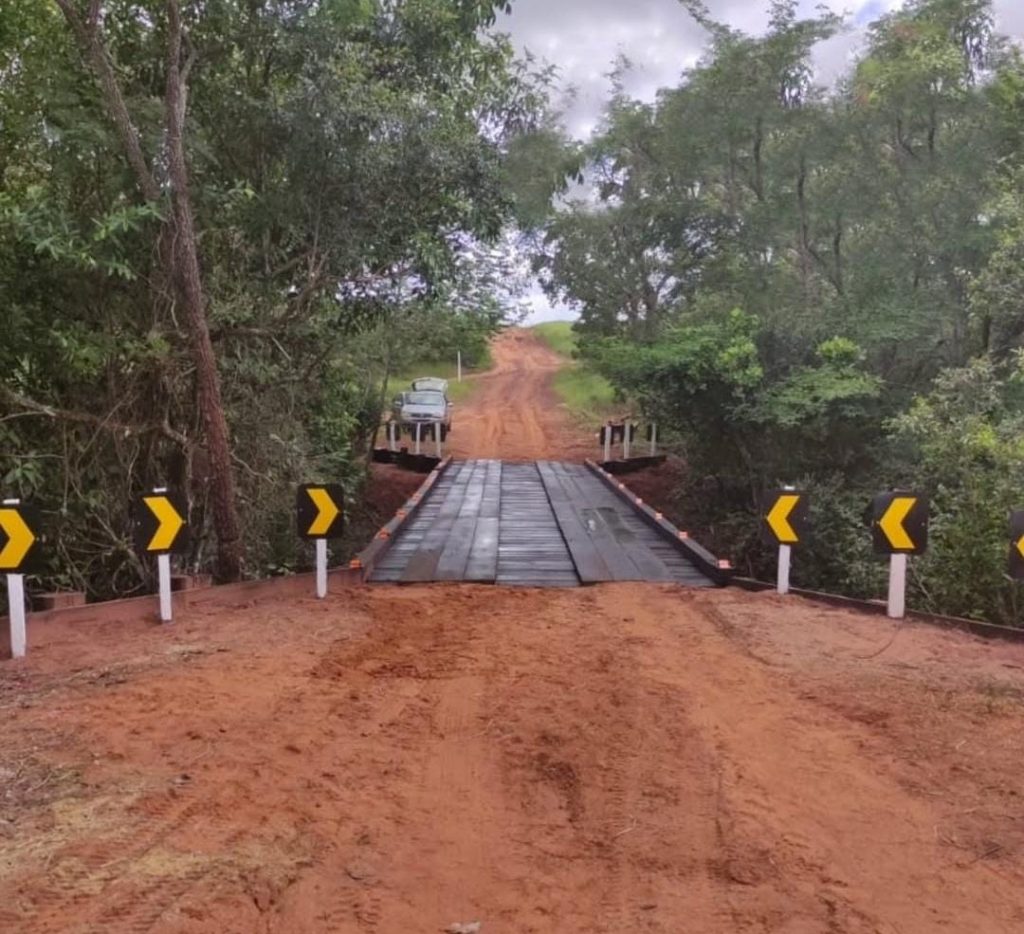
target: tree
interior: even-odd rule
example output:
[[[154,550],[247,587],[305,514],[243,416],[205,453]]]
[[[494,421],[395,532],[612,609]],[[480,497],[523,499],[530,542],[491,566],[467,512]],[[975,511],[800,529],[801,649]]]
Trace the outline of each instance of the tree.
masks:
[[[210,527],[220,530],[216,461],[204,410],[209,400],[196,365],[214,362],[221,402],[246,574],[272,573],[301,563],[287,509],[294,483],[318,477],[344,482],[355,502],[365,471],[365,454],[380,417],[380,390],[388,364],[373,336],[411,346],[425,315],[435,316],[437,334],[484,334],[516,309],[514,299],[493,288],[503,260],[491,262],[513,218],[515,203],[505,184],[505,162],[514,139],[542,123],[546,80],[516,58],[507,39],[487,31],[501,4],[471,0],[203,0],[109,0],[97,5],[65,0],[77,33],[57,3],[32,5],[0,20],[13,34],[0,51],[0,123],[5,129],[0,155],[0,314],[6,340],[0,344],[0,474],[7,486],[43,501],[56,532],[52,577],[99,594],[127,594],[142,586],[148,572],[131,552],[126,506],[140,489],[160,481],[188,491],[194,540],[186,565],[206,569],[213,564]],[[208,342],[189,313],[203,311]]]

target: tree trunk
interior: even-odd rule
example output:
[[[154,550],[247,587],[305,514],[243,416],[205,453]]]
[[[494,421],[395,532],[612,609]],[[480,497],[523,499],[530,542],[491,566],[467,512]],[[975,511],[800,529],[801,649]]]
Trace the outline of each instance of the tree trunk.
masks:
[[[219,375],[210,337],[202,288],[183,139],[187,82],[192,59],[182,61],[183,34],[178,0],[167,0],[168,20],[168,67],[165,106],[172,213],[168,228],[161,233],[158,254],[183,310],[196,371],[198,407],[209,454],[214,521],[218,544],[218,577],[226,581],[240,578],[242,553],[227,425],[221,397]],[[114,124],[143,197],[150,202],[160,201],[161,191],[147,161],[102,36],[102,11],[100,0],[91,0],[83,17],[71,0],[55,0],[80,44],[99,85],[104,105]]]
[[[223,406],[218,369],[210,336],[202,286],[183,137],[186,102],[186,82],[191,59],[182,62],[182,28],[177,0],[167,0],[169,33],[166,102],[168,164],[174,228],[173,275],[178,296],[181,301],[196,368],[198,406],[210,460],[212,510],[218,541],[218,577],[223,580],[237,580],[241,575],[242,554],[228,428]]]

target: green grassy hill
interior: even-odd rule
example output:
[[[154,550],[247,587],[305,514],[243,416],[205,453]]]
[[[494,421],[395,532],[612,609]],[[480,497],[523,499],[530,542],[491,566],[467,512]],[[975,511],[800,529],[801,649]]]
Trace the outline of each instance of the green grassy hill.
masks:
[[[576,347],[576,336],[570,321],[554,321],[535,325],[532,329],[547,345],[566,358],[565,366],[556,374],[553,383],[555,391],[576,418],[589,424],[602,421],[614,413],[616,409],[613,387],[606,379],[581,362],[571,359]]]

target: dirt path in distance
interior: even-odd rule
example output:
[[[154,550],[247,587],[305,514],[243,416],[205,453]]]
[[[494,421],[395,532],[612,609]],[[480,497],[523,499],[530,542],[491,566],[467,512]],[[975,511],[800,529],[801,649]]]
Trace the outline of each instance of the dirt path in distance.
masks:
[[[572,419],[552,388],[552,378],[566,361],[528,329],[510,329],[501,333],[492,344],[493,369],[472,378],[479,383],[468,401],[455,406],[449,452],[457,458],[497,458],[514,461],[545,459],[579,461],[599,454],[596,440]]]

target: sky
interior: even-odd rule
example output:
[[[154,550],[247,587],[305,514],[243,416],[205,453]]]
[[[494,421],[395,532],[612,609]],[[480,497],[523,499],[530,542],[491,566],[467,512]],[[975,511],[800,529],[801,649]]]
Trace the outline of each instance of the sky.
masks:
[[[633,64],[625,85],[631,95],[650,102],[660,87],[677,85],[681,72],[699,60],[707,35],[688,15],[677,0],[512,0],[512,14],[499,17],[498,28],[510,34],[517,47],[558,68],[562,95],[571,88],[573,97],[561,100],[567,130],[579,139],[586,139],[596,127],[610,86],[609,74],[619,56],[624,55]],[[810,15],[820,3],[846,15],[850,27],[843,33],[823,43],[815,50],[814,65],[818,82],[829,85],[846,70],[859,49],[866,24],[901,4],[904,0],[800,0],[801,12]],[[704,0],[712,16],[748,33],[760,33],[767,27],[767,0]],[[1000,32],[1024,41],[1024,0],[994,0]],[[571,317],[569,309],[552,308],[537,285],[530,291],[531,322]]]

